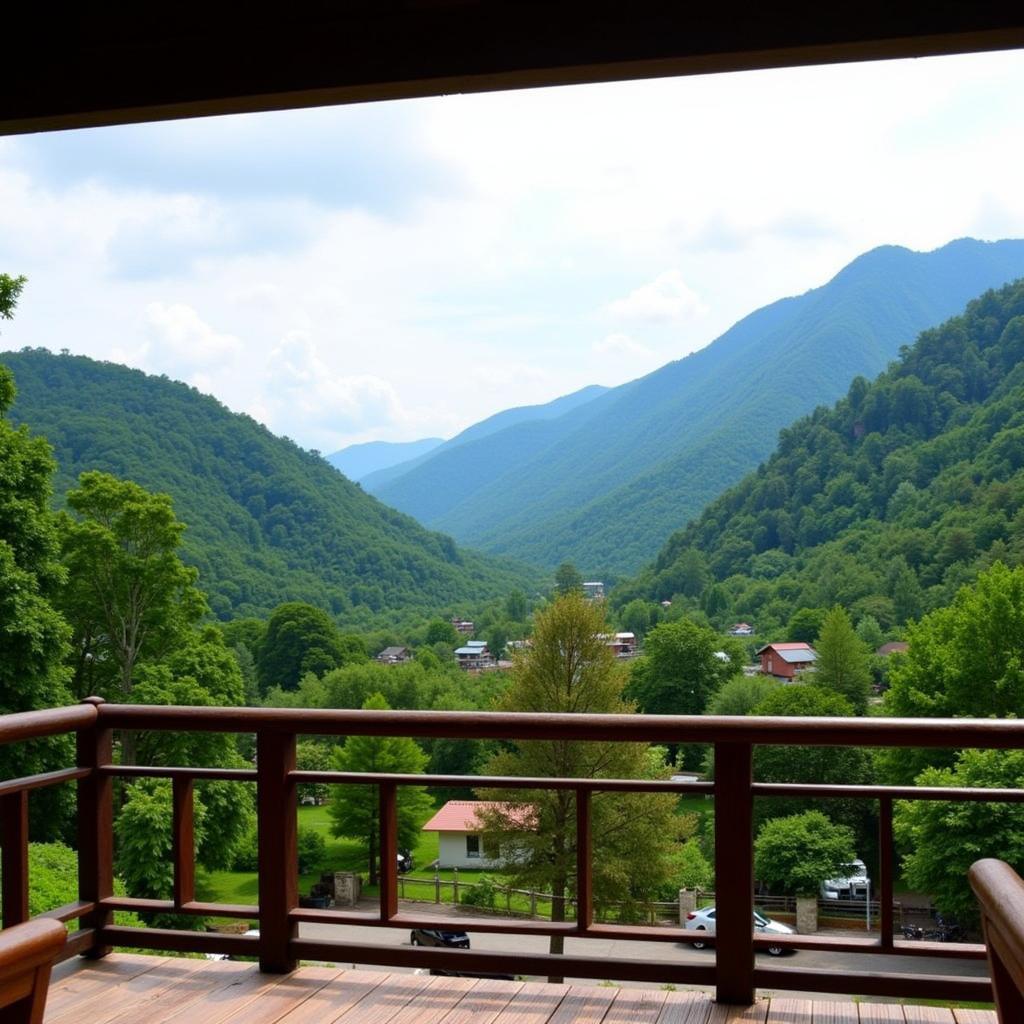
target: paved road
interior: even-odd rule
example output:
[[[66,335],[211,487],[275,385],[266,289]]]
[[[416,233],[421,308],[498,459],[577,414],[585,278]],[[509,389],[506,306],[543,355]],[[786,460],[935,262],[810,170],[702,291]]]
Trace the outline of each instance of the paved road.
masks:
[[[766,954],[758,954],[758,962],[767,966],[774,964],[855,972],[871,971],[948,976],[985,976],[988,970],[984,961],[965,961],[923,957],[908,957],[802,950],[780,958],[773,958]],[[639,959],[650,962],[713,964],[714,952],[709,950],[698,951],[677,943],[627,941],[610,939],[584,939],[568,937],[565,944],[565,954],[615,959]],[[300,930],[301,937],[330,939],[381,946],[409,945],[409,932],[403,929],[373,928],[342,925],[302,924]],[[544,936],[471,933],[472,949],[517,953],[545,953],[548,948],[548,939]],[[577,979],[586,984],[594,984],[596,979]],[[398,971],[402,968],[379,968],[383,970]]]

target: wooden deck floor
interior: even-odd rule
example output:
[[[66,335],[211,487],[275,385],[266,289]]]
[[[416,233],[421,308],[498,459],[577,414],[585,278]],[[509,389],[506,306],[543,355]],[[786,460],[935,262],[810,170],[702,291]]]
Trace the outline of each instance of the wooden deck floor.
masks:
[[[545,984],[348,970],[331,967],[305,967],[289,976],[262,975],[250,964],[115,954],[97,963],[73,960],[55,969],[44,1020],[49,1024],[459,1024],[755,1024],[996,1024],[994,1012],[903,1006],[892,1004],[766,999],[744,1010],[715,1005],[705,993],[633,988],[558,986]]]

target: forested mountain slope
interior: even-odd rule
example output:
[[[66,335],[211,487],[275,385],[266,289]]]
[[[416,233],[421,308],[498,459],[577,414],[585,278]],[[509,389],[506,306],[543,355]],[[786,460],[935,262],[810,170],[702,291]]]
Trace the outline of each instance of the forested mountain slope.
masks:
[[[316,453],[307,452],[186,385],[106,362],[34,350],[0,355],[14,373],[19,393],[10,416],[51,440],[60,467],[54,486],[59,501],[84,469],[101,469],[172,496],[178,517],[185,522],[184,556],[200,570],[200,581],[217,615],[264,615],[285,600],[306,600],[326,608],[354,626],[416,610],[437,611],[463,602],[506,594],[513,586],[527,586],[533,581],[528,570],[457,548],[451,538],[427,530],[407,516],[386,507],[339,474]]]
[[[361,481],[365,489],[375,494],[389,483],[419,466],[433,455],[439,455],[468,442],[476,441],[516,425],[555,419],[593,400],[610,389],[597,385],[590,385],[572,393],[540,405],[521,406],[503,410],[472,425],[431,451],[368,475]]]
[[[1023,279],[971,302],[964,314],[926,332],[872,383],[859,376],[833,408],[821,407],[783,432],[772,458],[707,507],[697,520],[671,537],[653,564],[614,593],[616,604],[638,597],[659,601],[680,594],[699,596],[720,615],[753,622],[761,635],[787,620],[793,609],[843,604],[858,618],[871,614],[885,630],[950,602],[958,588],[995,560],[1014,565],[1024,561],[1024,283]]]
[[[985,243],[964,238],[927,254],[888,245],[860,256],[825,285],[796,298],[785,299],[750,314],[705,349],[607,393],[551,422],[518,425],[453,450],[432,452],[419,466],[375,491],[381,499],[470,544],[550,566],[571,558],[589,575],[632,571],[654,554],[670,533],[770,453],[780,429],[818,405],[842,396],[854,375],[878,373],[917,332],[949,317],[980,292],[1024,273],[1024,241]]]

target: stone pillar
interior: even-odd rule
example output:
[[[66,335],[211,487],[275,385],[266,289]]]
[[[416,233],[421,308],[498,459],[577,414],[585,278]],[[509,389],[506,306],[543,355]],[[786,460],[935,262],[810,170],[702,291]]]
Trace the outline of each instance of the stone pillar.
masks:
[[[696,894],[695,890],[680,889],[678,894],[679,906],[679,916],[680,924],[684,926],[687,918],[687,914],[696,910]]]
[[[818,902],[817,897],[804,897],[798,896],[796,900],[796,931],[801,934],[815,934],[818,930]]]

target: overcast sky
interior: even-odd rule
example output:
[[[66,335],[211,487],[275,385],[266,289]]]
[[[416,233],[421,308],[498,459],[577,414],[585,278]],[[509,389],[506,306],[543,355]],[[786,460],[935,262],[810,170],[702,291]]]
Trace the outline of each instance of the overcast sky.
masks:
[[[1014,52],[406,101],[0,139],[0,270],[30,277],[16,320],[3,326],[0,347],[45,346],[117,361],[189,382],[305,445],[329,452],[354,441],[446,436],[504,407],[546,401],[590,383],[619,384],[704,346],[744,314],[772,300],[822,284],[858,253],[887,242],[925,250],[966,235],[989,239],[1024,236],[1024,52]]]

